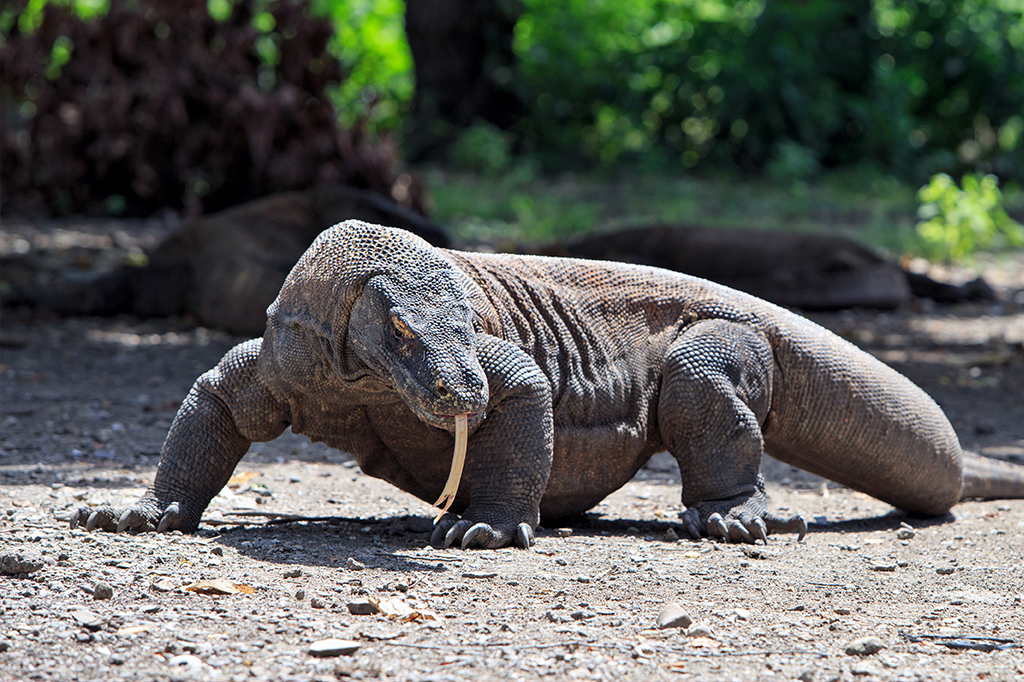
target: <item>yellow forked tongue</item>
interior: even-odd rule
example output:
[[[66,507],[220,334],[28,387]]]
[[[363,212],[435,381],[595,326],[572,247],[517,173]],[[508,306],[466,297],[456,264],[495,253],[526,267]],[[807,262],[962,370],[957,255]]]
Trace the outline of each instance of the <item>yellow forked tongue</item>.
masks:
[[[444,488],[438,500],[434,503],[434,507],[439,507],[441,511],[434,520],[435,525],[447,511],[455,499],[463,472],[468,440],[468,413],[455,415],[455,444],[450,473]]]

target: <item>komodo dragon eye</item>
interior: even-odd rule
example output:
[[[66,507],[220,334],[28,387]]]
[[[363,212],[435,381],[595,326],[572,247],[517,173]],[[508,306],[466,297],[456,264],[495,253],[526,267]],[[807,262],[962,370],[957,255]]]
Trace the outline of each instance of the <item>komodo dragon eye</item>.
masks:
[[[392,324],[391,327],[392,333],[397,340],[409,340],[414,338],[414,334],[410,328],[402,321],[396,317],[392,317],[391,320]]]

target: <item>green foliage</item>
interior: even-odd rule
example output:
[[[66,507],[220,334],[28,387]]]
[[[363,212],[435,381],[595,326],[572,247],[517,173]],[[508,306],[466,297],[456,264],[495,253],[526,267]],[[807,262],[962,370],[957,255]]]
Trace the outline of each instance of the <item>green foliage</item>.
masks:
[[[917,193],[920,201],[919,215],[923,220],[916,226],[926,254],[949,261],[972,255],[976,250],[1024,246],[1024,227],[1009,217],[1003,205],[1003,197],[994,175],[978,176],[970,173],[962,178],[962,190],[948,174],[937,174]]]
[[[640,0],[626,4],[612,0],[526,1],[527,11],[517,26],[515,46],[520,56],[530,114],[523,123],[524,144],[553,168],[572,160],[581,165],[643,157],[652,150],[668,148],[673,165],[726,164],[747,170],[768,169],[776,176],[808,177],[823,169],[870,158],[904,177],[922,180],[935,173],[974,170],[1024,178],[1024,3],[1019,0],[775,0]]]
[[[478,122],[464,131],[452,147],[449,157],[456,168],[478,172],[488,176],[495,176],[508,168],[512,160],[511,148],[512,142],[510,134],[502,131],[494,125],[484,122]]]
[[[411,104],[413,92],[413,63],[404,30],[404,2],[400,0],[312,0],[314,11],[318,16],[330,16],[335,26],[335,37],[328,49],[341,63],[347,73],[344,83],[332,93],[332,99],[344,126],[349,127],[362,120],[371,131],[386,132],[398,129]]]

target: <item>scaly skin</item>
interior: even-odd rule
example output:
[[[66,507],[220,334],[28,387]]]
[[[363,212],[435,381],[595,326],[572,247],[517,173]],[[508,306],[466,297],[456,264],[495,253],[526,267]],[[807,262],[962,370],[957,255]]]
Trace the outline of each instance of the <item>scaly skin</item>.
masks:
[[[287,428],[352,454],[364,471],[432,503],[445,485],[452,454],[454,414],[470,414],[466,469],[456,499],[431,536],[434,545],[473,547],[530,546],[539,520],[564,518],[586,511],[629,480],[654,452],[667,448],[680,463],[686,532],[751,542],[778,531],[806,532],[803,518],[769,514],[759,470],[763,452],[916,513],[941,515],[961,497],[964,456],[955,433],[936,403],[903,376],[822,328],[790,312],[745,294],[693,277],[647,267],[564,259],[442,251],[403,231],[348,221],[324,232],[296,265],[269,311],[266,335],[232,349],[216,368],[199,378],[171,426],[153,487],[129,509],[85,508],[72,513],[71,524],[110,530],[195,530],[209,501],[221,489],[252,442],[274,439]],[[1002,496],[1024,496],[1024,468],[970,468],[967,491],[999,490]]]

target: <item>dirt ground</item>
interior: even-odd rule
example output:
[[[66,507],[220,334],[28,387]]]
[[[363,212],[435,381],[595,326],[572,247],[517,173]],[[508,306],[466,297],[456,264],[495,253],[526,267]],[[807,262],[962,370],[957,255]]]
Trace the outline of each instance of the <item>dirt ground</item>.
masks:
[[[214,500],[197,535],[118,535],[69,529],[53,515],[78,504],[130,503],[153,478],[162,439],[191,383],[239,339],[174,320],[55,318],[6,310],[0,334],[0,569],[19,557],[42,566],[27,574],[0,577],[0,680],[474,680],[501,679],[642,680],[1024,680],[1024,501],[965,502],[944,518],[912,518],[880,502],[772,461],[765,464],[773,509],[805,514],[813,522],[803,543],[791,535],[773,536],[767,548],[680,539],[678,472],[672,459],[659,455],[632,482],[569,527],[541,529],[534,552],[433,550],[428,544],[431,507],[359,471],[350,457],[291,434],[253,448],[237,469],[235,482]],[[967,449],[1024,460],[1024,256],[981,266],[1003,295],[1002,302],[949,308],[925,304],[897,313],[851,312],[814,316],[817,321],[884,358],[925,388],[945,408]],[[354,641],[354,654],[312,656],[311,645],[331,638]],[[693,625],[659,629],[658,618],[673,602],[690,615]],[[214,595],[182,589],[203,581],[235,593]],[[386,614],[356,615],[371,602]],[[274,514],[313,517],[283,524]]]

